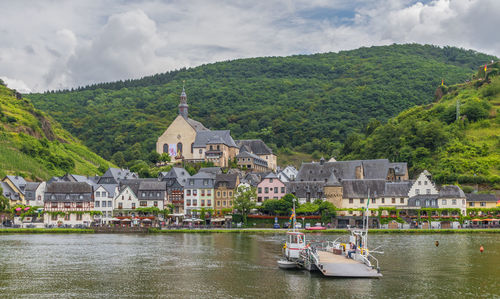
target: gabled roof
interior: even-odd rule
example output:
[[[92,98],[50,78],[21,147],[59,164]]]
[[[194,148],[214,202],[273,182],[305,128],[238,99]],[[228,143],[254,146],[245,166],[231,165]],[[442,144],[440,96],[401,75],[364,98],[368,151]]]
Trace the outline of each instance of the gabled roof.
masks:
[[[327,180],[325,184],[325,186],[341,186],[341,185],[339,181],[333,172],[332,172],[330,176]]]
[[[21,193],[24,194],[24,190],[26,186],[26,182],[23,177],[19,176],[17,176],[7,175],[6,178],[8,178]]]
[[[483,194],[471,193],[467,193],[466,196],[466,200],[469,201],[473,201],[492,202],[496,202],[497,200],[496,196],[493,194]]]
[[[145,190],[150,191],[166,191],[166,183],[165,181],[151,180],[141,180],[139,187],[140,192],[141,191]]]
[[[197,133],[193,147],[195,148],[206,147],[207,144],[224,144],[230,147],[237,147],[237,146],[230,134],[230,130],[217,130],[215,131],[201,131]]]
[[[126,186],[130,188],[134,193],[137,197],[137,193],[138,194],[141,181],[142,180],[136,179],[132,179],[128,180],[121,180],[119,185],[119,189],[121,193],[123,189]]]
[[[253,153],[257,155],[268,155],[272,154],[272,151],[262,140],[258,139],[251,139],[249,140],[237,140],[236,143],[240,149],[241,150],[242,148]]]
[[[186,120],[191,127],[197,132],[207,131],[211,131],[205,127],[202,123],[189,118],[186,119]]]
[[[309,181],[305,182],[305,181],[300,182],[296,181],[293,181],[285,183],[287,191],[294,194],[299,198],[306,198],[308,192],[311,198],[317,198],[320,192],[322,198],[323,196],[323,192],[324,186],[323,182],[313,181]]]
[[[401,175],[405,175],[407,172],[407,163],[401,162],[392,162],[394,163],[389,163],[389,167],[394,169],[396,175],[401,176]]]
[[[341,161],[320,163],[316,162],[307,163],[303,163],[297,175],[296,180],[311,181],[323,181],[329,178],[332,171],[339,180],[350,179],[358,179],[356,176],[356,168],[361,167],[363,171],[363,179],[386,179],[389,168],[389,161],[386,159],[377,159],[375,160],[361,160]]]
[[[164,181],[170,180],[173,179],[177,180],[177,181],[180,186],[184,186],[187,182],[187,179],[191,177],[187,170],[183,169],[185,168],[174,167],[168,172],[163,172],[161,175],[160,179]]]
[[[238,177],[238,175],[236,174],[217,174],[215,180],[215,188],[217,188],[221,182],[223,182],[227,183],[227,188],[230,189],[235,189]]]
[[[127,169],[113,168],[110,167],[101,177],[102,178],[114,178],[117,182],[121,180],[128,179],[138,179],[138,174],[134,173]]]
[[[264,179],[279,179],[277,175],[273,172],[271,172],[265,176]]]
[[[407,197],[410,189],[413,183],[413,181],[404,181],[398,182],[400,181],[396,182],[387,182],[386,181],[384,194],[380,194],[380,195],[384,195],[388,197]]]
[[[86,193],[92,193],[93,191],[93,187],[87,183],[83,182],[52,182],[54,183],[47,184],[46,187],[46,193],[55,193],[68,194],[75,193],[79,194]]]
[[[95,186],[95,189],[98,189],[100,187],[104,188],[107,192],[110,195],[107,197],[114,197],[115,195],[116,187],[119,185],[115,184],[100,184]]]
[[[447,186],[442,186],[440,190],[439,189],[439,194],[440,198],[464,198],[466,197],[465,194],[459,186],[453,185],[449,185]]]
[[[36,190],[41,183],[39,182],[27,182],[26,184],[25,191],[36,191]]]

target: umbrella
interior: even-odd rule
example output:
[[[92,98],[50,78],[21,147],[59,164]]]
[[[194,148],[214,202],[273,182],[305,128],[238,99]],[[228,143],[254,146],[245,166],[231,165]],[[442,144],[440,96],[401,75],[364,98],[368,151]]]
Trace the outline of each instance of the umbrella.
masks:
[[[123,222],[130,222],[131,220],[126,218],[124,219],[120,220]]]
[[[481,219],[472,219],[473,222],[482,221],[484,220]]]
[[[146,218],[141,220],[143,221],[141,222],[150,222],[153,220]]]
[[[120,221],[120,219],[116,218],[112,218],[111,221]]]
[[[20,210],[21,212],[21,208],[19,207],[15,209],[15,210],[19,212]]]

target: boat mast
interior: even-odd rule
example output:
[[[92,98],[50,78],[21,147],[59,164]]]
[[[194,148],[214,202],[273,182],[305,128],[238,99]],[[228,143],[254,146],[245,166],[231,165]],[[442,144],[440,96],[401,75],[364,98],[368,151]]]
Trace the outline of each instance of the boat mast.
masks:
[[[365,213],[365,218],[364,225],[365,225],[364,229],[365,231],[363,243],[365,248],[368,248],[367,243],[368,226],[369,218],[368,219],[369,211],[370,195],[370,188],[368,188],[367,203]]]
[[[293,221],[292,226],[293,224],[293,230],[291,231],[295,232],[296,220],[295,207],[295,203],[296,199],[294,197],[293,200],[293,209],[292,213],[293,217]]]

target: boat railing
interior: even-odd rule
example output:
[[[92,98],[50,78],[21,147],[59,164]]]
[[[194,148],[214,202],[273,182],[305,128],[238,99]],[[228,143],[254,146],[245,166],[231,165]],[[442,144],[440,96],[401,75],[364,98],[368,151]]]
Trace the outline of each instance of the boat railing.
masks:
[[[379,269],[379,260],[369,253],[366,253],[366,255],[362,254],[357,254],[358,258],[360,258],[363,263],[370,267],[374,268]]]

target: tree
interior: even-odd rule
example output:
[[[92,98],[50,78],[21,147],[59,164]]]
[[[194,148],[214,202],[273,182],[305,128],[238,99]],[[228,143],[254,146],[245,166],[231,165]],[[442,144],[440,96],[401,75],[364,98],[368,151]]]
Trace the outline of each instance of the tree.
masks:
[[[167,163],[171,161],[171,158],[169,154],[167,153],[162,153],[159,158],[159,161]]]
[[[255,208],[255,204],[252,199],[257,197],[256,188],[252,187],[240,186],[237,190],[234,197],[233,204],[234,209],[238,211],[242,215],[245,226],[247,223],[247,216],[252,209]]]
[[[5,197],[3,195],[3,190],[0,186],[0,212],[7,211],[9,210],[10,206],[9,200]]]
[[[327,201],[323,201],[319,206],[319,210],[321,215],[321,221],[324,223],[331,221],[331,218],[336,216],[336,207],[331,203]]]

